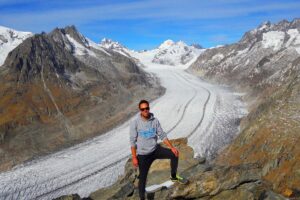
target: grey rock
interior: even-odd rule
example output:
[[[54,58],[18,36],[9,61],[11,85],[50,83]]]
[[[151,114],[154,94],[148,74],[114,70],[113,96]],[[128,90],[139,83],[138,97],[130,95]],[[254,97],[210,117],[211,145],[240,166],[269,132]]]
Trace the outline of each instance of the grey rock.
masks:
[[[78,194],[73,194],[71,195],[65,195],[58,198],[52,200],[82,200]]]
[[[261,200],[286,200],[289,198],[286,198],[279,194],[277,194],[272,191],[266,191],[262,193],[260,197]]]

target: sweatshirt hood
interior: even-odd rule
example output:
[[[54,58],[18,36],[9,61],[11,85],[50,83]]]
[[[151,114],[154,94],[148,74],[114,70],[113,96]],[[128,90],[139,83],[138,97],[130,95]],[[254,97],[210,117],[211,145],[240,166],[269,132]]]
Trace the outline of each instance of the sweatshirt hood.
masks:
[[[155,120],[154,119],[154,114],[152,113],[150,113],[150,116],[148,120],[147,121]],[[138,114],[140,119],[140,120],[144,120],[141,115],[142,114]]]

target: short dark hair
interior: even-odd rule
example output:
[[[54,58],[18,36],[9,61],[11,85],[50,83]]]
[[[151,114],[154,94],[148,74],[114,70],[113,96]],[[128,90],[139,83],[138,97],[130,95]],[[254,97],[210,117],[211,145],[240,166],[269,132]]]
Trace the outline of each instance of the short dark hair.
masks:
[[[139,103],[139,107],[140,109],[140,105],[144,103],[146,103],[149,107],[149,102],[146,100],[141,100]]]

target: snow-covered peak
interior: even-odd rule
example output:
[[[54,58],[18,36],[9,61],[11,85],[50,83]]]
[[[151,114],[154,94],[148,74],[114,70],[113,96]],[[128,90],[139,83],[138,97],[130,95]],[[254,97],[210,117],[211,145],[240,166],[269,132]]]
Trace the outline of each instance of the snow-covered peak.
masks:
[[[270,21],[266,21],[262,23],[258,28],[258,30],[262,31],[263,30],[270,28],[271,24]]]
[[[101,41],[100,45],[105,48],[110,49],[117,49],[126,48],[118,42],[112,40],[107,38],[103,38]]]
[[[165,49],[170,47],[175,44],[173,40],[167,39],[169,40],[164,41],[159,47],[159,49]]]
[[[283,20],[275,24],[272,24],[268,21],[263,23],[256,28],[246,33],[240,41],[239,43],[245,48],[246,44],[248,50],[253,47],[253,44],[257,44],[259,46],[256,48],[262,48],[271,50],[275,51],[279,51],[285,48],[295,49],[299,54],[300,50],[300,33],[299,35],[300,20],[296,19],[291,22],[286,21],[288,20]],[[247,51],[244,52],[247,53]]]
[[[297,28],[286,28],[282,29],[281,27],[281,30],[277,31],[268,31],[262,34],[262,41],[261,41],[263,49],[264,48],[271,48],[275,51],[277,51],[283,48],[294,48],[299,54],[300,52],[300,34]],[[287,39],[288,37],[288,41]]]
[[[177,42],[176,45],[181,46],[188,46],[186,43],[180,40],[180,41]]]
[[[9,52],[11,51],[26,39],[31,36],[34,35],[30,32],[25,32],[17,31],[13,29],[2,26],[0,26],[0,66],[3,64]]]
[[[32,33],[30,32],[23,32],[12,29],[7,27],[1,26],[0,27],[0,33],[2,36],[6,36],[8,38],[13,38],[11,39],[18,38],[26,37],[26,35],[32,35]]]
[[[58,28],[57,28],[53,30],[50,34],[55,41],[60,43],[61,42],[65,43],[65,48],[73,53],[75,56],[82,57],[90,56],[97,57],[96,53],[98,52],[94,50],[98,50],[110,56],[110,54],[102,47],[83,35],[79,32],[77,30],[75,26],[68,26],[62,29]]]
[[[108,49],[119,53],[125,56],[130,57],[130,50],[128,49],[124,46],[118,42],[112,40],[107,38],[103,38],[101,41],[100,46],[106,49]]]
[[[181,41],[174,42],[173,40],[169,39],[162,43],[156,48],[151,50],[135,51],[130,51],[129,54],[133,57],[138,59],[143,60],[143,64],[151,66],[155,66],[166,65],[178,67],[183,68],[183,69],[188,67],[197,59],[199,55],[205,51],[207,49],[203,49],[199,44],[187,45],[185,42]]]
[[[79,43],[85,46],[89,46],[89,43],[86,37],[81,34],[73,24],[72,26],[68,26],[63,29],[64,30],[64,34],[67,34],[68,35]]]
[[[154,54],[152,62],[161,64],[170,65],[184,65],[188,63],[195,58],[198,57],[203,50],[195,47],[191,45],[191,46],[187,45],[185,42],[181,41],[175,42],[171,40],[166,40],[156,49],[151,51],[154,53]]]

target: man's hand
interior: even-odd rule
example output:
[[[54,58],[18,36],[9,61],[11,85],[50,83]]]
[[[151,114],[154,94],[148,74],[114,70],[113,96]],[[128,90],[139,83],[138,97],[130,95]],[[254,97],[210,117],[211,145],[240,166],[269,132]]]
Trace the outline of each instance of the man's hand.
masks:
[[[132,156],[132,160],[133,166],[137,168],[138,166],[138,161],[136,151],[136,147],[132,146],[131,148]]]
[[[174,147],[172,147],[171,150],[174,154],[177,158],[179,155],[179,151]]]
[[[173,147],[171,143],[168,139],[169,138],[166,138],[163,140],[164,144],[165,144],[169,147],[176,157],[180,156],[179,155],[179,151],[174,147]]]
[[[132,157],[132,160],[133,166],[137,168],[138,166],[138,161],[137,157]]]

